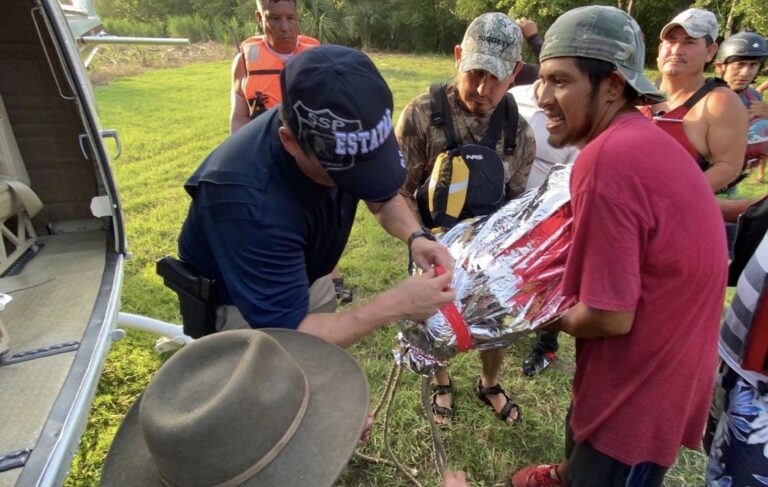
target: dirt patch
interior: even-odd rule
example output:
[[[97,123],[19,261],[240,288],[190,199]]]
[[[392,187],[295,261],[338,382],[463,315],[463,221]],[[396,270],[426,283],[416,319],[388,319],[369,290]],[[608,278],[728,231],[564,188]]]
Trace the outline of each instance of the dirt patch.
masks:
[[[231,60],[235,52],[235,47],[212,42],[194,44],[187,46],[149,46],[127,45],[101,46],[93,59],[88,69],[88,74],[92,84],[96,86],[104,85],[117,78],[136,75],[148,70],[182,66],[191,63]]]

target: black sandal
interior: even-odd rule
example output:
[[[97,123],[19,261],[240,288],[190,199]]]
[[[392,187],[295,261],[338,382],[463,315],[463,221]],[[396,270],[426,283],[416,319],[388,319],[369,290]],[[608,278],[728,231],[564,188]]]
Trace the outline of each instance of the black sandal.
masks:
[[[453,417],[453,411],[451,407],[439,406],[437,403],[437,396],[447,394],[451,394],[453,399],[453,391],[452,382],[449,378],[449,385],[444,385],[432,384],[431,407],[433,415],[438,415],[442,416],[444,420],[451,420]],[[443,423],[439,425],[444,425],[447,423]]]
[[[342,276],[342,278],[332,278],[337,300],[343,305],[350,304],[353,300],[353,295],[352,290],[347,287],[344,281]]]
[[[481,378],[478,378],[478,382],[476,388],[476,392],[478,399],[491,408],[499,419],[506,423],[513,409],[517,411],[517,416],[512,423],[515,424],[521,423],[522,419],[522,412],[520,406],[512,401],[499,384],[489,387],[483,387]],[[506,402],[501,411],[497,414],[492,403],[487,396],[490,395],[496,395],[501,393],[506,398]]]

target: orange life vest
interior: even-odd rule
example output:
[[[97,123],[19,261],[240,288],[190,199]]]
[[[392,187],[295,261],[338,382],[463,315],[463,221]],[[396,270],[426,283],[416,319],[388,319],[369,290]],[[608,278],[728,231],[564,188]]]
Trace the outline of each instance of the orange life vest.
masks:
[[[281,102],[282,98],[279,77],[285,63],[268,47],[263,36],[255,36],[245,40],[241,45],[240,49],[247,73],[245,77],[241,82],[241,88],[247,101],[252,119]],[[307,36],[299,35],[292,56],[306,49],[319,45],[319,41]]]

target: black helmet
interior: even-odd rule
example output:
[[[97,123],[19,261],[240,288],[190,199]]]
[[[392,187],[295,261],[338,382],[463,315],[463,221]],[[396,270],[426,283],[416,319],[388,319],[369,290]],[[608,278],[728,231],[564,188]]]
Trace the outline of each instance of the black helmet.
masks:
[[[731,57],[759,58],[762,62],[768,55],[768,45],[765,38],[760,35],[749,32],[740,32],[729,37],[721,43],[716,58],[717,62],[728,63]]]

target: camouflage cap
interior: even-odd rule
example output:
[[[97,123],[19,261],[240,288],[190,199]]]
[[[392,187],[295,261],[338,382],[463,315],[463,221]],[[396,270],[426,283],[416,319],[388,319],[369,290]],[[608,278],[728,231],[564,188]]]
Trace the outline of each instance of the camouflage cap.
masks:
[[[467,28],[461,46],[462,53],[459,68],[460,72],[465,72],[478,69],[488,71],[497,78],[502,80],[507,78],[513,71],[516,65],[521,59],[522,32],[514,20],[505,14],[499,13],[486,13],[475,18]]]
[[[638,104],[651,104],[661,102],[664,98],[660,91],[644,75],[645,48],[642,31],[636,21],[624,11],[608,6],[586,6],[573,9],[558,17],[546,33],[539,59],[542,62],[549,58],[564,57],[581,57],[602,60],[612,63],[624,77],[629,85],[640,94]]]
[[[661,29],[660,38],[662,41],[671,29],[678,26],[683,28],[690,37],[695,38],[701,38],[708,35],[713,42],[718,38],[719,27],[718,22],[714,14],[707,10],[695,8],[690,8],[677,15],[667,24]]]

